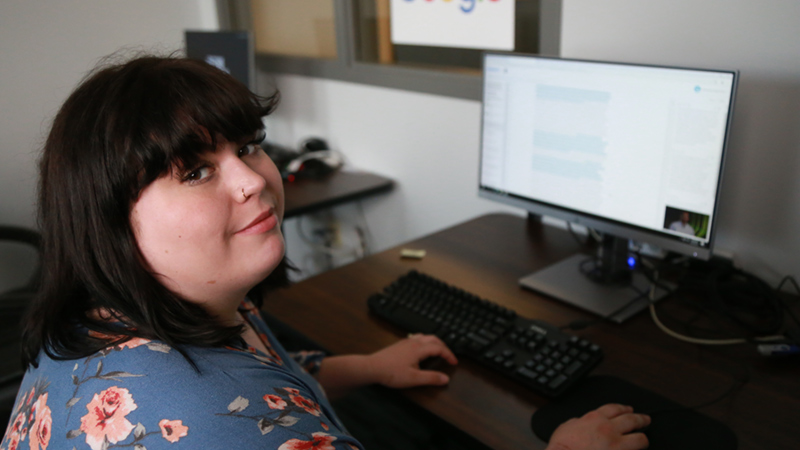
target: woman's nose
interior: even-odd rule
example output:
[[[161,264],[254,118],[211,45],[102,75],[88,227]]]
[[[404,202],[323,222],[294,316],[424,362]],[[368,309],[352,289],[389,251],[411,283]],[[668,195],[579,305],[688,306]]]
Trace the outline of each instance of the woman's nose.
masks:
[[[243,161],[237,158],[237,161],[234,166],[232,187],[233,191],[232,195],[238,202],[246,202],[250,197],[254,196],[258,197],[266,186],[266,180]]]

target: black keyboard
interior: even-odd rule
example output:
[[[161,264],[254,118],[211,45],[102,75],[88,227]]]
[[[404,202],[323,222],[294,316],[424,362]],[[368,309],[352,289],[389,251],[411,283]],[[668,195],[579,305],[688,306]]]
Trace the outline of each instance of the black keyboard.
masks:
[[[603,356],[600,348],[584,339],[566,334],[552,325],[542,321],[522,318],[513,311],[419,272],[411,271],[368,299],[369,308],[373,313],[408,332],[436,334],[458,355],[467,357],[521,383],[542,395],[553,397],[560,395],[601,361]]]

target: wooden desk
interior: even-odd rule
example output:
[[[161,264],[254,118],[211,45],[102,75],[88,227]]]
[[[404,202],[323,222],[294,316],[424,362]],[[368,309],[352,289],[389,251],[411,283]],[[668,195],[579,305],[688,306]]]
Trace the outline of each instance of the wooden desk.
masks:
[[[390,190],[393,186],[393,181],[381,176],[365,172],[358,172],[336,171],[320,179],[301,179],[291,182],[284,182],[285,200],[285,209],[284,218],[288,218],[359,198]]]
[[[288,289],[271,294],[264,305],[267,311],[335,353],[370,353],[396,341],[405,334],[368,314],[366,299],[409,269],[416,269],[512,308],[524,316],[541,319],[560,325],[589,315],[562,303],[548,299],[517,287],[518,278],[577,251],[578,245],[568,233],[547,226],[529,231],[525,219],[508,215],[488,215],[409,243],[402,247],[427,249],[426,259],[419,261],[399,259],[399,247],[306,280]],[[800,438],[800,361],[763,359],[749,346],[722,348],[699,347],[670,338],[656,328],[647,314],[640,314],[622,325],[600,324],[577,333],[601,345],[607,357],[593,373],[615,375],[657,392],[685,405],[697,405],[723,394],[747,370],[751,380],[734,394],[701,411],[727,424],[738,436],[741,449],[796,449]],[[547,400],[467,360],[462,360],[457,368],[450,371],[451,383],[445,388],[417,388],[403,391],[411,400],[493,448],[500,449],[537,449],[546,446],[530,432],[529,421],[532,413]]]

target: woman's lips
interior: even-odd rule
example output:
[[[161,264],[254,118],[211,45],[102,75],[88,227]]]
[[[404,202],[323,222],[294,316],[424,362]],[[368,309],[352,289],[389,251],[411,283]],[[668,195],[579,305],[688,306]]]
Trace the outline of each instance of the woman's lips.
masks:
[[[272,209],[271,209],[262,213],[258,216],[249,224],[244,228],[236,233],[240,235],[251,235],[264,233],[276,227],[278,223],[277,218]]]

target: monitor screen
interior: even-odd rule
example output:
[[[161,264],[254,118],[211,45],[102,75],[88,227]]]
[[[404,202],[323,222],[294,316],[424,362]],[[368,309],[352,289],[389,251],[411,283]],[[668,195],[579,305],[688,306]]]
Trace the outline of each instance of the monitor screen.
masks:
[[[524,55],[489,53],[484,56],[482,138],[480,172],[480,196],[520,206],[532,212],[556,217],[620,236],[701,258],[709,258],[716,224],[715,215],[737,76],[735,72],[572,60]]]

